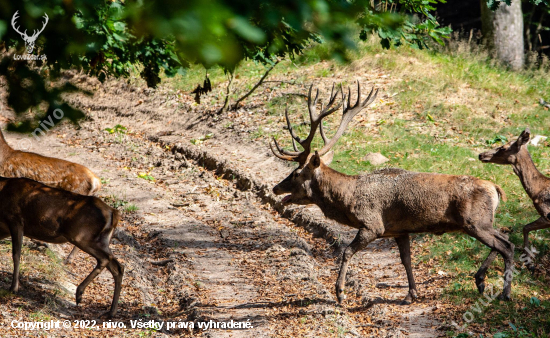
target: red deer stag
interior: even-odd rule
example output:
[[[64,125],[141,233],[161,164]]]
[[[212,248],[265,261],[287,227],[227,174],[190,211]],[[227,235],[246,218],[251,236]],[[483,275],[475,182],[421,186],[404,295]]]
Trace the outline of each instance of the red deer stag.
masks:
[[[87,168],[79,164],[59,159],[48,157],[33,153],[16,150],[9,147],[0,129],[0,176],[12,178],[15,177],[25,177],[40,182],[49,186],[58,188],[83,195],[94,195],[101,187],[101,180]],[[78,249],[74,248],[65,261],[69,263]]]
[[[69,242],[97,259],[97,266],[77,288],[76,293],[76,301],[77,305],[81,302],[82,296],[89,283],[106,267],[114,277],[115,287],[113,299],[110,310],[107,314],[112,317],[116,314],[122,283],[124,269],[113,255],[109,247],[111,237],[120,219],[120,213],[106,204],[96,197],[80,195],[60,189],[49,187],[38,182],[23,178],[6,178],[0,177],[0,240],[11,236],[14,271],[10,291],[16,293],[19,288],[19,268],[23,236],[33,239],[51,243],[62,243]]]
[[[402,304],[408,304],[418,295],[411,267],[410,244],[409,233],[430,233],[463,232],[477,239],[503,256],[505,263],[506,274],[503,293],[499,296],[504,299],[510,299],[514,246],[507,238],[493,227],[494,214],[499,202],[499,197],[505,198],[501,188],[490,182],[469,176],[458,176],[430,173],[419,173],[396,168],[385,168],[371,173],[352,176],[338,172],[328,167],[333,155],[330,150],[341,136],[354,116],[375,100],[376,94],[373,89],[365,100],[361,102],[361,90],[358,82],[357,102],[351,107],[349,90],[346,98],[341,89],[342,102],[335,106],[336,94],[333,88],[329,101],[320,114],[316,113],[319,90],[313,99],[309,88],[308,106],[311,123],[309,135],[303,140],[294,133],[286,110],[285,114],[289,131],[292,137],[294,151],[283,150],[274,138],[271,149],[277,157],[284,160],[298,162],[299,166],[285,179],[272,189],[275,195],[289,194],[282,199],[282,203],[292,203],[301,205],[316,204],[327,217],[345,225],[359,229],[355,238],[343,253],[339,275],[336,284],[336,293],[339,304],[345,297],[343,293],[348,265],[352,256],[377,238],[392,237],[396,240],[409,283],[409,291]],[[334,136],[329,141],[323,132],[322,119],[339,109],[341,105],[343,109],[342,120]],[[312,153],[311,143],[318,127],[325,145],[321,150]],[[476,285],[482,294],[485,287],[484,281],[487,268],[484,264],[476,274]],[[302,146],[303,151],[298,151],[295,140]]]
[[[492,163],[506,165],[512,165],[513,171],[519,178],[526,192],[533,202],[536,209],[541,217],[531,223],[525,225],[523,229],[524,241],[523,247],[526,254],[531,256],[531,252],[529,249],[529,232],[546,228],[550,228],[550,179],[539,172],[535,166],[527,148],[530,138],[530,131],[528,127],[521,133],[516,141],[507,144],[496,149],[479,154],[479,159],[485,163]],[[534,270],[534,264],[528,262],[528,268]]]

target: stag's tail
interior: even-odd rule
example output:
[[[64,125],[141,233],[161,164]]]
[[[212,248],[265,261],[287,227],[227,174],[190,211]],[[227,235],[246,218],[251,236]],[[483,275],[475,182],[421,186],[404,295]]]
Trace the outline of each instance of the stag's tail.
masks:
[[[503,189],[499,186],[495,184],[495,187],[500,198],[504,203],[505,201],[506,203],[507,199],[506,195]]]

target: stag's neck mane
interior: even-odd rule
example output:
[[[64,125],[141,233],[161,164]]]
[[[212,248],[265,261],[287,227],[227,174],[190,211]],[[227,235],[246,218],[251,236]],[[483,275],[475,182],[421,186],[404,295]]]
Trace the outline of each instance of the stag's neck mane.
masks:
[[[357,180],[357,176],[349,175],[339,172],[323,164],[321,168],[316,176],[316,191],[314,195],[318,196],[319,201],[318,206],[323,205],[329,207],[342,207],[351,205],[351,200],[353,197],[353,192],[355,189]]]

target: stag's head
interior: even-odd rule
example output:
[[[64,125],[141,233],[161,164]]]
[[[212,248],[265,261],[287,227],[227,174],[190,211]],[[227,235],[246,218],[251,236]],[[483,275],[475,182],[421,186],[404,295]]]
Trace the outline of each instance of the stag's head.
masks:
[[[519,136],[517,140],[506,144],[502,146],[492,150],[479,154],[479,160],[485,163],[506,164],[515,164],[517,160],[517,154],[520,150],[522,146],[528,144],[530,137],[530,131],[527,127]]]
[[[16,21],[18,18],[18,11],[16,11],[12,18],[11,23],[13,28],[16,32],[20,34],[24,41],[26,46],[26,50],[29,55],[33,52],[35,45],[35,43],[39,35],[44,29],[48,22],[49,18],[45,13],[43,17],[45,20],[43,23],[43,27],[39,30],[34,30],[32,35],[30,36],[27,35],[27,30],[24,31],[26,32],[21,32],[17,26],[16,28]]]
[[[344,94],[342,88],[336,91],[333,85],[329,101],[325,107],[321,107],[320,113],[316,112],[319,93],[318,89],[314,99],[312,95],[312,85],[308,94],[308,109],[311,122],[309,135],[304,140],[297,136],[292,127],[288,114],[288,110],[284,110],[288,129],[292,138],[293,152],[281,148],[275,138],[270,146],[274,155],[281,159],[299,163],[298,168],[272,189],[275,195],[289,194],[283,198],[282,203],[290,203],[303,205],[312,203],[312,183],[319,171],[325,166],[329,165],[333,156],[331,149],[342,135],[353,117],[375,100],[378,91],[373,88],[365,100],[361,102],[361,90],[358,82],[357,102],[352,107],[350,102],[351,90],[348,88],[348,95]],[[343,115],[339,126],[334,136],[330,140],[326,136],[323,129],[322,120],[339,109],[342,106]],[[312,152],[311,145],[318,128],[325,145],[320,150]],[[341,95],[341,100],[337,103],[338,91]],[[304,149],[299,151],[296,142]]]

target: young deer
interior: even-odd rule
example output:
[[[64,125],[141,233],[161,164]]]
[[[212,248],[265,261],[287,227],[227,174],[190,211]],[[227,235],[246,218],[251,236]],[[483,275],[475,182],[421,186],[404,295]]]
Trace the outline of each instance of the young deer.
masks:
[[[0,129],[0,176],[12,178],[15,177],[25,177],[40,182],[49,186],[69,191],[83,195],[94,195],[101,187],[101,180],[87,168],[79,164],[59,159],[48,157],[33,153],[15,150],[8,145]],[[75,246],[65,261],[70,262],[77,251]]]
[[[496,149],[479,154],[479,159],[485,163],[491,163],[507,165],[512,165],[513,171],[519,178],[524,188],[541,217],[533,222],[526,225],[523,228],[524,242],[523,246],[526,254],[530,255],[529,246],[529,232],[546,228],[550,228],[550,179],[538,171],[533,162],[527,148],[527,145],[530,139],[530,131],[528,127],[521,133],[516,141],[507,144]],[[532,270],[535,266],[529,262],[528,267]]]
[[[23,236],[51,243],[62,243],[69,242],[97,259],[97,266],[78,287],[76,293],[76,301],[77,305],[81,302],[82,296],[89,283],[106,267],[114,277],[115,287],[113,299],[108,315],[112,317],[116,314],[121,288],[124,269],[113,255],[109,247],[111,237],[120,219],[120,214],[117,210],[110,207],[96,197],[80,195],[60,189],[49,187],[38,182],[24,178],[6,178],[0,177],[0,240],[11,236],[12,242],[12,252],[14,267],[13,278],[10,291],[16,293],[19,288],[19,268]]]
[[[346,274],[349,262],[355,253],[363,249],[373,240],[384,237],[392,237],[396,240],[409,283],[409,291],[403,303],[408,304],[418,295],[411,267],[410,244],[409,233],[427,233],[463,232],[477,239],[503,256],[505,263],[506,274],[502,299],[510,299],[514,246],[507,238],[493,227],[494,214],[499,202],[499,197],[504,198],[503,191],[494,183],[468,176],[457,176],[429,173],[418,173],[396,168],[381,169],[369,174],[350,176],[336,171],[328,167],[333,154],[329,151],[341,136],[352,118],[376,98],[374,88],[362,103],[359,83],[358,96],[354,106],[350,106],[350,90],[346,97],[341,90],[341,103],[335,106],[336,94],[333,89],[327,106],[317,115],[316,108],[319,91],[312,99],[310,86],[308,98],[308,106],[311,123],[309,135],[303,141],[294,133],[286,110],[285,114],[289,131],[292,137],[294,151],[288,151],[281,148],[275,139],[271,149],[277,157],[284,160],[298,162],[299,166],[285,179],[272,189],[276,195],[289,194],[282,199],[282,203],[292,203],[301,205],[316,204],[323,212],[325,216],[342,224],[359,229],[355,238],[344,252],[336,285],[336,293],[339,304],[346,298],[343,294]],[[342,120],[333,138],[328,140],[323,130],[321,120],[341,107],[343,111]],[[312,154],[311,143],[318,127],[325,146]],[[484,281],[487,268],[484,264],[476,274],[476,285],[482,294],[485,287]],[[295,140],[302,146],[303,151],[298,151]]]

